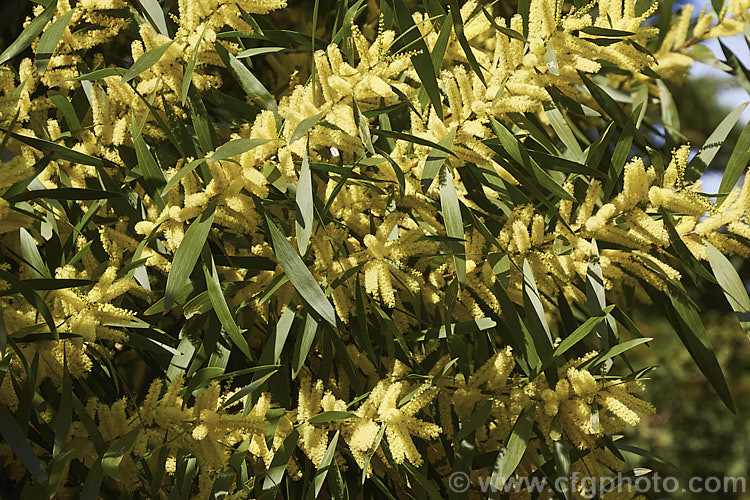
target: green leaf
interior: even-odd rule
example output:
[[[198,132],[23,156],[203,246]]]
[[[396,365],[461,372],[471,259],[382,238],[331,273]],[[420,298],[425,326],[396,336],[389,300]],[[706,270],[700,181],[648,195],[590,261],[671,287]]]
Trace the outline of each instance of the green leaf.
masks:
[[[716,357],[710,340],[699,315],[694,306],[686,300],[687,292],[679,282],[671,282],[666,293],[668,302],[663,294],[649,290],[651,296],[655,303],[665,311],[667,318],[686,347],[701,371],[730,411],[735,412],[735,406],[725,377]]]
[[[362,470],[362,479],[361,484],[363,484],[367,478],[368,471],[371,460],[374,455],[379,448],[386,429],[386,424],[382,424],[380,428],[376,437],[366,456]]]
[[[246,340],[231,314],[220,286],[218,275],[214,263],[207,245],[205,243],[202,251],[203,257],[203,271],[206,283],[209,298],[214,310],[222,325],[232,342],[248,359],[253,360],[254,356],[251,353]],[[207,227],[210,229],[210,222]]]
[[[449,168],[444,167],[443,173],[440,180],[440,197],[443,217],[448,238],[465,239],[464,228],[459,201],[457,197],[456,188]],[[450,244],[453,254],[453,258],[457,276],[460,283],[465,284],[466,280],[466,267],[465,246],[463,241],[451,241]]]
[[[161,34],[165,36],[169,36],[169,34],[163,10],[157,0],[138,0],[138,1],[144,9],[149,23]]]
[[[719,189],[721,195],[726,195],[733,189],[750,162],[750,121],[744,127],[731,154],[724,171]],[[720,205],[724,200],[724,196],[720,196],[717,200],[717,205]]]
[[[587,267],[586,286],[587,307],[589,314],[593,315],[605,308],[606,304],[603,275],[599,261],[599,255],[596,240],[592,239],[592,247],[593,251]],[[610,317],[605,317],[605,324],[597,326],[597,335],[594,339],[594,344],[597,350],[607,349],[609,346],[609,340],[608,329],[616,333],[614,320]]]
[[[688,164],[685,174],[685,182],[692,182],[698,179],[710,165],[724,142],[733,129],[748,104],[749,103],[743,103],[726,116],[706,140],[704,144]]]
[[[71,9],[52,23],[48,29],[44,30],[38,44],[36,52],[36,63],[38,72],[40,75],[44,73],[62,35],[69,24],[71,18],[75,11]]]
[[[327,111],[326,110],[308,117],[300,121],[294,130],[288,142],[290,145],[303,136],[317,124],[318,124],[321,118],[325,115]]]
[[[652,341],[654,338],[644,337],[619,343],[585,363],[581,365],[581,369],[590,370],[604,362],[627,351],[636,346]]]
[[[272,111],[277,118],[277,125],[280,120],[277,104],[274,98],[270,93],[244,64],[226,50],[217,40],[214,46],[227,69],[230,71],[245,93],[247,97],[254,101],[259,102],[266,109]]]
[[[229,159],[244,153],[257,147],[269,142],[269,139],[246,139],[241,138],[237,139],[234,139],[218,147],[208,160],[210,162],[216,162]]]
[[[197,167],[205,162],[205,159],[201,158],[194,160],[184,166],[171,177],[160,193],[162,197],[165,197],[170,190],[175,186],[188,174],[197,168]]]
[[[189,278],[197,262],[203,247],[207,239],[214,217],[216,205],[215,201],[210,203],[200,216],[194,220],[188,228],[179,247],[175,253],[171,268],[168,275],[165,291],[163,311],[166,313],[173,305],[176,297],[189,282]]]
[[[24,228],[20,228],[19,232],[20,240],[21,254],[33,273],[40,278],[51,278],[51,275],[46,263],[42,259],[35,241],[32,235]]]
[[[732,68],[731,72],[739,84],[750,94],[750,71],[744,66],[740,60],[720,39],[719,43],[726,59],[726,63]]]
[[[173,43],[173,40],[170,41],[146,52],[138,58],[126,72],[122,75],[121,82],[123,84],[128,82],[150,68],[160,60]]]
[[[299,436],[299,429],[294,429],[285,439],[274,455],[263,482],[261,500],[271,500],[276,498],[278,492],[288,464],[296,447]]]
[[[41,198],[47,199],[66,200],[87,200],[110,199],[124,196],[122,192],[118,192],[78,188],[60,188],[56,189],[46,189],[26,191],[7,200],[12,203]]]
[[[138,163],[136,169],[131,170],[141,175],[143,179],[141,183],[146,192],[154,198],[159,208],[163,209],[165,205],[165,201],[161,198],[160,189],[167,183],[163,172],[157,163],[148,146],[143,138],[141,134],[135,134],[133,139]]]
[[[685,264],[694,272],[699,276],[711,282],[715,281],[713,276],[695,256],[690,251],[676,230],[675,224],[670,213],[663,208],[660,208],[662,219],[667,229],[671,242],[671,246],[679,259]]]
[[[482,12],[493,27],[493,28],[511,39],[515,39],[525,43],[528,41],[523,35],[512,29],[501,26],[496,23],[495,20],[487,10],[486,7],[482,7]]]
[[[301,166],[295,199],[296,210],[295,229],[297,244],[300,254],[304,256],[309,243],[314,222],[313,217],[314,208],[313,199],[313,188],[308,152],[305,148]]]
[[[289,50],[284,47],[255,47],[242,51],[235,56],[237,59],[241,59],[251,57],[258,55],[269,53],[274,53]]]
[[[184,106],[185,101],[186,101],[189,89],[192,82],[192,77],[195,67],[203,38],[209,23],[205,23],[197,42],[193,50],[193,53],[184,72],[181,91],[181,102]],[[145,0],[150,2],[154,2],[157,0]],[[162,19],[163,17],[163,13],[159,7],[159,12],[162,12]],[[165,29],[166,31],[166,24]]]
[[[337,430],[330,442],[323,458],[312,480],[313,485],[308,491],[307,500],[317,499],[327,476],[328,469],[333,459],[340,434],[340,431]]]
[[[336,316],[334,308],[328,300],[317,282],[290,243],[263,210],[277,259],[284,270],[286,275],[300,295],[322,318],[336,328]]]
[[[515,422],[507,443],[504,449],[499,452],[490,480],[490,498],[497,498],[501,488],[516,469],[522,458],[526,450],[532,431],[536,406],[531,406],[523,411],[518,417]]]
[[[487,85],[481,68],[464,33],[464,22],[461,17],[461,8],[457,0],[449,0],[450,13],[452,18],[454,31],[461,47],[469,63],[469,65],[485,87]]]
[[[590,317],[574,331],[569,336],[565,337],[555,349],[553,353],[553,358],[557,358],[561,356],[576,344],[588,336],[607,316],[614,308],[614,305],[609,305],[603,309],[600,313],[594,316]]]
[[[579,162],[583,161],[584,157],[583,152],[571,128],[565,118],[557,107],[553,107],[546,110],[546,114],[552,126],[560,140],[561,140],[568,150],[574,161]]]
[[[431,58],[436,76],[438,74],[441,66],[442,65],[453,28],[452,29],[453,17],[445,15],[443,20],[438,37],[432,49]]]
[[[622,37],[636,34],[633,32],[613,29],[596,26],[588,26],[580,30],[580,32],[591,35],[595,36],[614,37]]]
[[[10,411],[4,404],[0,403],[0,435],[2,435],[6,444],[10,447],[14,454],[26,468],[26,469],[45,489],[49,487],[49,477],[34,451],[24,432]]]
[[[598,85],[591,80],[584,74],[579,71],[579,75],[592,96],[606,114],[610,117],[623,129],[627,129],[629,120],[621,105],[620,105]]]
[[[454,128],[437,143],[443,149],[434,148],[428,153],[422,173],[421,183],[422,191],[426,193],[430,187],[435,177],[439,172],[445,161],[454,142],[456,129]],[[460,237],[463,239],[463,235]]]
[[[303,366],[306,359],[314,342],[318,324],[312,315],[308,314],[306,317],[304,328],[299,338],[294,352],[293,361],[292,379],[296,379]]]
[[[750,298],[743,282],[731,262],[718,250],[708,242],[704,242],[707,252],[710,265],[715,277],[719,284],[730,305],[735,312],[744,330],[750,337]]]
[[[354,413],[341,411],[326,411],[309,418],[308,422],[312,424],[318,424],[325,423],[337,420],[347,419],[358,416]]]
[[[463,424],[454,437],[453,442],[455,444],[468,437],[481,426],[485,425],[486,421],[489,416],[493,401],[489,400],[473,412],[469,420],[464,424]]]
[[[0,55],[0,66],[22,52],[33,43],[53,16],[57,7],[57,0],[54,0],[48,4],[41,14],[33,19],[21,33],[16,40],[9,45]]]
[[[432,62],[430,53],[424,40],[420,37],[420,32],[415,25],[411,13],[404,0],[394,0],[394,11],[396,19],[404,39],[404,44],[419,52],[410,57],[413,65],[429,99],[437,115],[441,120],[443,116],[441,96],[438,86],[436,73]]]
[[[93,465],[86,476],[86,478],[81,488],[81,492],[80,496],[81,500],[97,500],[100,498],[99,493],[104,476],[104,472],[102,466],[102,460],[98,459]]]
[[[35,137],[25,136],[10,132],[9,135],[15,139],[43,152],[53,153],[53,157],[69,161],[73,163],[77,163],[99,167],[108,167],[117,166],[106,160],[94,157],[68,148],[59,144]],[[8,131],[0,129],[7,133]]]
[[[539,355],[542,365],[548,367],[545,371],[548,380],[551,385],[555,384],[557,380],[557,370],[552,357],[552,338],[541,301],[540,295],[535,282],[531,268],[527,260],[524,260],[523,269],[523,294],[524,308],[532,337],[535,350]]]
[[[119,480],[119,467],[124,455],[129,452],[133,445],[141,430],[141,427],[136,427],[133,429],[110,445],[110,446],[104,454],[101,461],[103,472],[114,479]]]
[[[666,85],[662,80],[656,80],[657,86],[660,92],[661,112],[662,121],[666,131],[672,138],[674,142],[679,142],[681,126],[678,111],[672,95]]]
[[[491,118],[491,123],[493,130],[497,136],[504,151],[517,163],[523,167],[526,172],[532,172],[533,175],[539,186],[561,198],[576,201],[573,197],[532,159],[529,155],[527,150],[505,126],[493,118]],[[526,180],[522,178],[518,181]]]

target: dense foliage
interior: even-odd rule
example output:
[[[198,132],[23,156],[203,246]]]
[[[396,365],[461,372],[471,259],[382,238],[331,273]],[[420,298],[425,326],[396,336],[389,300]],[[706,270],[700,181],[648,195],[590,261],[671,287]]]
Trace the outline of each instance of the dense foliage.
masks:
[[[486,481],[499,488],[510,477],[607,477],[625,469],[620,434],[655,409],[638,395],[653,367],[629,363],[628,351],[649,341],[631,318],[632,309],[653,303],[666,318],[727,409],[734,410],[733,398],[698,311],[682,282],[717,282],[747,330],[750,299],[728,256],[750,257],[750,181],[735,187],[750,162],[750,127],[744,128],[727,159],[719,193],[702,193],[699,178],[715,157],[746,105],[731,112],[692,156],[669,87],[678,84],[697,58],[724,69],[750,89],[749,72],[726,47],[724,62],[699,49],[698,41],[748,31],[750,0],[717,1],[694,19],[689,4],[673,17],[671,2],[521,0],[515,3],[369,1],[193,0],[46,0],[35,7],[19,36],[0,53],[0,404],[0,489],[12,496],[174,498],[439,497],[475,495]],[[448,480],[458,472],[471,479],[467,492]],[[574,488],[553,493],[562,499],[581,496]],[[635,491],[604,496],[630,498]]]

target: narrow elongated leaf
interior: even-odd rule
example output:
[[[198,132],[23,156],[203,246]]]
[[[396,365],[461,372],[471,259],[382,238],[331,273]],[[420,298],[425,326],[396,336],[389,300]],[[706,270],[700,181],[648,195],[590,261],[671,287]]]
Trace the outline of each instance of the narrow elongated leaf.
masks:
[[[137,59],[133,64],[122,76],[121,83],[126,83],[133,79],[150,68],[162,58],[174,41],[170,41],[146,52]]]
[[[592,239],[592,245],[593,253],[590,258],[587,268],[586,283],[586,288],[587,306],[589,314],[595,314],[605,308],[606,302],[604,287],[604,281],[602,273],[596,241]],[[600,324],[597,327],[597,334],[594,340],[594,344],[598,351],[609,347],[608,325],[614,332],[615,324],[613,318],[609,317],[604,325]]]
[[[315,339],[318,323],[313,317],[314,316],[307,314],[304,327],[294,351],[293,362],[292,379],[296,378],[301,370],[308,355]]]
[[[462,425],[461,427],[454,437],[453,442],[455,444],[466,438],[477,429],[485,424],[489,416],[492,405],[492,401],[488,400],[484,404],[474,411],[468,422]]]
[[[750,298],[743,282],[731,262],[722,253],[709,243],[705,241],[705,244],[711,268],[730,305],[735,312],[744,330],[750,337]]]
[[[75,12],[72,8],[52,23],[48,29],[44,30],[38,44],[36,52],[36,63],[38,71],[40,75],[44,73],[55,50],[61,37],[68,25],[72,16]]]
[[[8,444],[17,458],[21,461],[28,471],[46,489],[49,484],[49,478],[47,473],[34,452],[25,434],[12,414],[4,404],[0,403],[0,432],[6,444]]]
[[[137,133],[133,140],[138,161],[137,172],[141,174],[143,178],[141,183],[147,193],[154,197],[159,208],[163,209],[164,205],[164,201],[161,197],[160,190],[167,183],[163,172],[157,163],[148,146],[141,135]]]
[[[284,47],[254,47],[240,52],[236,55],[237,59],[241,59],[263,54],[280,52],[289,50]]]
[[[69,161],[73,163],[77,163],[99,167],[117,166],[108,161],[88,155],[68,148],[59,144],[42,139],[18,134],[11,132],[8,135],[19,141],[43,152],[53,153],[53,157]]]
[[[282,353],[295,318],[295,312],[293,308],[286,308],[276,324],[273,346],[273,363],[280,364]]]
[[[214,263],[207,245],[204,245],[202,252],[203,256],[203,270],[209,298],[214,310],[222,325],[232,342],[248,359],[253,360],[254,358],[250,351],[248,344],[230,311],[223,293],[221,289]]]
[[[749,103],[743,103],[726,116],[719,124],[706,140],[704,144],[689,163],[685,175],[686,182],[691,182],[697,180],[705,171],[709,166]]]
[[[243,90],[250,99],[261,103],[264,108],[272,111],[279,122],[277,103],[270,93],[244,64],[231,54],[217,41],[214,45],[220,57],[227,68],[232,74]]]
[[[276,256],[286,275],[300,295],[320,316],[335,328],[336,324],[336,315],[334,309],[310,271],[301,259],[299,255],[274,223],[270,219],[265,213],[266,220]]]
[[[720,40],[718,41],[726,59],[726,63],[732,68],[731,72],[735,77],[738,83],[750,94],[750,70],[747,69],[736,55]]]
[[[11,198],[8,201],[13,203],[23,201],[42,198],[60,200],[93,200],[118,198],[123,196],[122,192],[107,191],[91,189],[75,188],[59,188],[55,189],[45,189],[26,191]]]
[[[726,195],[733,189],[750,162],[750,121],[744,127],[731,154],[724,171],[719,189],[721,195]],[[724,201],[724,196],[719,196],[716,203],[719,205]]]
[[[185,101],[186,101],[189,89],[192,82],[192,78],[203,38],[209,23],[205,23],[197,42],[193,50],[193,53],[184,72],[181,91],[181,102],[184,106]],[[155,2],[157,0],[145,0],[151,2],[151,1]],[[161,12],[160,7],[159,10]]]
[[[660,212],[670,238],[671,245],[677,255],[683,263],[689,266],[691,270],[704,279],[714,282],[714,278],[711,274],[697,258],[690,251],[676,230],[675,224],[670,213],[661,207]]]
[[[412,63],[431,103],[437,115],[441,120],[443,116],[441,97],[437,82],[437,76],[431,58],[430,52],[414,22],[412,15],[404,0],[394,0],[394,11],[398,25],[403,35],[405,45],[413,48],[416,52],[411,58]]]
[[[21,254],[30,267],[32,272],[41,278],[51,278],[50,272],[46,264],[43,260],[33,237],[24,227],[19,230],[20,238]]]
[[[431,57],[436,76],[440,72],[440,68],[443,62],[448,43],[450,39],[450,36],[453,30],[452,27],[453,20],[452,16],[445,15],[443,20],[437,40],[432,50]]]
[[[229,159],[253,149],[268,142],[268,139],[247,139],[242,138],[238,139],[234,139],[222,145],[216,149],[214,153],[210,156],[208,161],[212,162],[216,162]]]
[[[652,341],[654,338],[644,337],[619,343],[580,366],[583,369],[590,370],[604,362],[627,351],[636,346]]]
[[[552,338],[541,301],[540,295],[535,282],[529,263],[525,260],[523,266],[523,286],[524,308],[536,351],[538,353],[543,365],[549,367],[545,372],[551,385],[557,382],[557,372],[556,367],[552,365],[553,361],[552,354]]]
[[[565,337],[555,349],[553,353],[553,357],[556,358],[561,356],[577,343],[587,337],[606,317],[614,308],[614,305],[609,305],[598,314],[589,318],[567,337]]]
[[[188,228],[180,245],[175,253],[172,265],[167,278],[164,301],[164,312],[168,311],[173,305],[176,297],[189,282],[189,278],[197,262],[204,244],[208,236],[215,215],[216,202],[211,202],[200,216],[194,220]]]
[[[685,299],[687,293],[682,285],[676,282],[671,282],[666,294],[668,299],[666,301],[663,294],[649,290],[651,298],[666,312],[667,317],[683,343],[686,347],[701,371],[730,411],[735,412],[735,406],[725,377],[716,357],[710,340],[699,315],[694,306]]]
[[[312,233],[312,228],[314,223],[313,216],[314,209],[312,180],[308,152],[305,150],[302,161],[297,189],[295,198],[296,210],[295,229],[297,240],[297,244],[300,254],[304,256]]]
[[[445,161],[454,142],[456,129],[454,128],[442,139],[437,143],[443,149],[435,148],[430,151],[426,159],[422,173],[421,185],[423,193],[428,191],[435,177],[439,172]]]
[[[491,490],[490,498],[497,498],[501,488],[516,469],[522,458],[526,450],[532,431],[536,406],[533,406],[526,409],[520,414],[515,422],[507,443],[505,448],[499,452],[490,480]]]
[[[165,36],[169,36],[168,28],[166,22],[165,16],[161,6],[158,2],[158,0],[138,0],[138,1],[144,9],[151,25],[161,34]]]
[[[463,240],[465,236],[461,211],[454,182],[449,168],[444,168],[443,175],[441,175],[440,190],[440,196],[442,211],[446,229],[447,236],[449,237]],[[453,250],[453,258],[457,276],[460,283],[466,283],[466,267],[465,246],[463,242],[455,241],[451,241],[450,244]]]
[[[675,142],[679,142],[681,129],[680,120],[677,108],[671,93],[664,82],[661,80],[655,80],[660,91],[661,113],[662,120],[666,131],[672,138]]]
[[[324,110],[324,111],[308,117],[300,121],[293,132],[288,142],[290,144],[294,143],[297,140],[303,136],[318,123],[323,116],[328,111]]]
[[[163,197],[187,175],[194,170],[200,165],[204,163],[206,159],[200,158],[190,162],[190,163],[184,166],[172,176],[164,187],[161,192],[161,196]]]
[[[584,157],[583,152],[572,130],[566,121],[564,117],[558,108],[554,107],[547,110],[546,114],[553,128],[562,142],[566,146],[574,161],[578,162],[583,161]]]
[[[454,31],[461,47],[465,54],[469,65],[480,80],[483,85],[487,85],[483,74],[482,69],[477,61],[472,49],[464,33],[464,22],[461,17],[461,8],[457,0],[449,0],[450,12],[452,18]]]
[[[318,424],[355,417],[358,417],[355,413],[340,411],[327,411],[316,415],[307,420],[312,424]]]
[[[57,7],[57,0],[52,0],[46,7],[39,16],[35,17],[26,27],[16,39],[0,55],[0,66],[22,52],[33,43],[53,16]]]
[[[340,434],[340,430],[336,432],[331,440],[312,481],[313,485],[308,491],[307,500],[317,499],[327,476],[329,466],[332,462]]]
[[[124,456],[132,447],[141,430],[141,427],[136,427],[120,438],[111,445],[102,457],[102,468],[105,474],[115,479],[119,479],[119,466]]]

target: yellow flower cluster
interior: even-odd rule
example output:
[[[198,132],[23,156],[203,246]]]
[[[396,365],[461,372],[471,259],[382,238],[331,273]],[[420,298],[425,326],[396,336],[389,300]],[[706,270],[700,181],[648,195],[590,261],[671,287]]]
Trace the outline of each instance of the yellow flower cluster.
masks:
[[[603,451],[599,438],[620,432],[625,424],[636,425],[641,415],[653,412],[652,406],[631,394],[643,389],[640,383],[616,379],[598,380],[579,366],[596,355],[595,351],[558,369],[560,378],[553,390],[542,375],[529,383],[512,374],[515,365],[510,347],[496,354],[466,380],[461,374],[451,375],[444,358],[435,365],[426,381],[412,381],[408,367],[396,359],[389,374],[369,388],[367,397],[355,409],[334,394],[348,392],[345,377],[325,385],[304,374],[300,384],[297,407],[269,421],[270,411],[277,411],[269,393],[262,393],[248,411],[234,409],[243,399],[233,397],[237,390],[223,390],[216,380],[199,389],[185,388],[182,374],[164,390],[162,381],[154,381],[141,404],[124,398],[108,405],[91,398],[85,406],[91,424],[75,420],[67,438],[79,443],[72,457],[92,467],[100,457],[95,443],[130,439],[131,447],[123,453],[118,469],[118,486],[128,493],[149,485],[135,463],[144,458],[150,468],[157,466],[160,454],[166,453],[166,475],[160,491],[168,492],[174,486],[177,454],[191,453],[200,471],[197,498],[205,498],[238,446],[258,472],[266,470],[287,438],[294,432],[298,433],[296,445],[319,468],[327,451],[331,434],[339,431],[359,467],[380,476],[394,472],[390,463],[420,466],[426,457],[416,447],[414,438],[434,443],[442,432],[448,439],[455,437],[455,423],[466,424],[483,404],[490,404],[489,418],[476,429],[477,440],[486,452],[499,450],[508,437],[513,423],[524,410],[535,409],[534,420],[546,437],[545,443],[533,438],[528,445],[533,450],[552,443],[551,423],[557,419],[565,436],[585,454],[573,463],[572,470],[604,473],[599,464],[621,466]],[[300,478],[299,460],[291,454],[287,466],[290,477]],[[432,445],[430,460],[435,463],[445,462],[444,453],[432,456],[442,448]],[[533,462],[524,460],[519,471],[531,474],[537,469]],[[337,452],[334,458],[345,469],[345,459]],[[373,365],[363,362],[363,372],[369,372]],[[59,484],[65,485],[67,467]],[[10,456],[0,447],[0,455]],[[349,350],[355,356],[362,356],[355,350]],[[43,460],[51,459],[43,452]]]
[[[174,485],[184,454],[199,468],[197,495],[204,498],[236,452],[245,455],[258,474],[268,471],[286,441],[297,434],[297,452],[287,463],[289,476],[299,478],[307,465],[321,466],[336,434],[365,475],[386,476],[403,467],[449,463],[437,438],[453,439],[485,404],[489,412],[474,434],[485,453],[501,450],[519,416],[531,411],[544,438],[533,437],[528,448],[541,455],[558,427],[581,454],[571,468],[588,472],[619,467],[600,442],[653,409],[634,395],[641,383],[600,377],[582,368],[596,353],[560,366],[554,387],[543,374],[531,380],[518,374],[511,349],[501,350],[481,366],[453,368],[431,340],[415,358],[392,345],[425,327],[423,317],[467,321],[505,313],[493,289],[501,284],[513,303],[523,303],[523,265],[528,263],[546,307],[559,296],[580,304],[587,302],[582,286],[591,263],[599,261],[605,287],[616,300],[626,286],[650,285],[659,288],[681,276],[666,253],[676,235],[696,258],[706,260],[706,241],[728,255],[750,256],[750,180],[715,206],[693,185],[684,182],[689,146],[676,147],[664,172],[635,157],[624,166],[622,187],[608,195],[601,182],[576,174],[536,172],[563,191],[532,195],[555,205],[507,202],[525,181],[509,160],[535,130],[556,132],[552,89],[596,115],[601,108],[584,88],[582,74],[596,75],[605,64],[619,69],[608,83],[623,88],[653,70],[666,79],[680,77],[692,61],[691,42],[739,31],[748,17],[749,0],[730,0],[717,18],[702,12],[690,35],[691,7],[685,8],[652,56],[643,51],[659,30],[647,22],[657,4],[637,15],[634,1],[602,0],[574,10],[555,0],[532,0],[526,33],[521,15],[493,18],[474,0],[461,5],[462,37],[441,30],[427,14],[411,16],[429,53],[445,55],[433,63],[440,102],[431,102],[412,58],[421,55],[381,22],[373,40],[367,27],[346,26],[347,39],[312,53],[313,75],[305,84],[293,84],[276,102],[258,80],[242,73],[239,84],[254,99],[228,100],[216,108],[262,106],[264,110],[214,129],[200,96],[223,100],[221,89],[233,88],[227,73],[247,71],[239,35],[260,29],[252,16],[287,7],[284,0],[179,0],[170,18],[143,18],[131,29],[133,4],[122,0],[59,0],[51,22],[68,22],[44,71],[30,58],[19,62],[16,71],[0,67],[0,191],[1,267],[22,282],[43,283],[32,293],[8,280],[0,281],[0,322],[11,341],[0,354],[8,363],[0,385],[0,403],[15,412],[20,406],[16,386],[64,385],[66,374],[82,384],[98,359],[109,364],[128,339],[125,328],[143,328],[168,340],[185,323],[215,309],[206,329],[215,338],[230,330],[254,349],[284,337],[272,331],[284,311],[298,313],[299,294],[264,230],[263,203],[269,219],[293,221],[305,195],[315,214],[306,244],[300,230],[290,239],[340,320],[337,341],[367,335],[369,313],[392,316],[388,355],[362,354],[350,344],[343,349],[368,381],[357,395],[343,370],[322,381],[307,365],[331,363],[327,332],[291,382],[290,408],[281,409],[268,393],[234,400],[247,402],[242,411],[227,403],[236,391],[213,382],[196,390],[179,375],[162,394],[163,381],[155,380],[142,404],[127,398],[108,405],[91,398],[65,438],[83,444],[71,455],[91,469],[115,443],[133,443],[122,455],[116,487],[128,492],[151,487],[142,471],[167,455],[164,493]],[[160,299],[189,228],[210,207],[213,213],[209,251],[228,259],[206,267],[225,288],[201,290],[202,277],[179,291],[178,306],[167,314]],[[132,37],[130,75],[109,58],[110,47],[124,34]],[[199,340],[190,375],[207,359],[211,369],[229,364]],[[497,132],[521,112],[535,121],[509,131],[500,146]],[[230,257],[270,263],[258,269],[225,266]],[[147,324],[131,306],[138,303],[163,314]],[[384,110],[404,108],[403,119],[392,124]],[[538,470],[529,454],[521,463],[519,474]],[[332,457],[340,469],[347,465],[341,446]],[[71,188],[84,199],[56,199]],[[566,152],[580,163],[586,158],[580,148]],[[473,230],[462,233],[466,214],[474,218]],[[460,281],[454,305],[447,289]],[[34,449],[49,466],[51,451]],[[25,142],[6,136],[10,124]],[[56,191],[48,199],[33,194],[39,190]],[[0,456],[10,457],[11,449],[0,444]],[[51,288],[46,280],[74,284]],[[414,369],[427,358],[435,365]],[[58,483],[65,489],[67,466]]]

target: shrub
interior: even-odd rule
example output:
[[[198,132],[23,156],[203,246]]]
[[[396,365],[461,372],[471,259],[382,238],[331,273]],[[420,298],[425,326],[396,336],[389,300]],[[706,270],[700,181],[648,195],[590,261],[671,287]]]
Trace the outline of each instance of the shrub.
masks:
[[[519,1],[516,6],[456,2],[301,2],[288,8],[283,0],[201,1],[48,0],[36,6],[22,33],[0,54],[0,281],[0,414],[2,486],[8,496],[153,497],[449,497],[474,494],[516,476],[552,480],[578,474],[602,478],[627,468],[620,451],[620,432],[654,409],[637,395],[652,367],[634,368],[625,353],[647,341],[630,317],[632,308],[649,301],[661,310],[725,405],[733,410],[733,399],[683,278],[717,281],[741,319],[749,312],[750,300],[726,255],[750,256],[750,182],[734,189],[749,161],[750,129],[746,126],[729,158],[718,195],[703,194],[699,179],[736,123],[744,105],[728,115],[691,159],[669,88],[685,76],[703,39],[734,34],[750,19],[747,0],[732,1],[691,21],[691,5],[672,18],[669,3]],[[724,66],[747,84],[747,71],[728,50]],[[584,492],[571,486],[554,494],[569,499]]]

